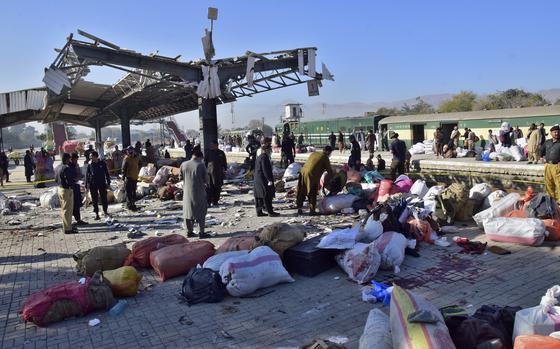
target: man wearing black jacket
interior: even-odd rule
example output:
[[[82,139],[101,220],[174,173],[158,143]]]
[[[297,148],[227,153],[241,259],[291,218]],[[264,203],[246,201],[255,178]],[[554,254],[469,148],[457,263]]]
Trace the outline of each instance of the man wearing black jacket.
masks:
[[[208,208],[212,205],[217,206],[219,201],[222,186],[227,168],[227,161],[225,153],[219,149],[217,141],[211,141],[210,148],[205,154],[204,161],[208,172],[209,180],[207,188],[207,198]]]
[[[106,164],[104,160],[100,160],[98,152],[94,151],[91,154],[91,163],[87,165],[85,184],[86,182],[86,190],[89,190],[91,195],[94,211],[96,215],[95,220],[100,220],[98,204],[100,197],[104,215],[108,216],[108,211],[107,188],[110,184],[110,176]]]

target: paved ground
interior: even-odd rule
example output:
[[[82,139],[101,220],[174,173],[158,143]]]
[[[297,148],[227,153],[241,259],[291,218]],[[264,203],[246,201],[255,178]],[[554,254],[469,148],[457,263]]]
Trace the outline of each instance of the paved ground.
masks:
[[[296,283],[279,285],[257,292],[255,298],[228,298],[221,303],[187,306],[178,296],[183,277],[160,283],[152,270],[144,270],[141,291],[136,297],[128,299],[129,306],[121,316],[113,318],[101,311],[82,318],[71,319],[43,328],[22,322],[19,312],[26,296],[60,281],[77,280],[72,255],[76,251],[127,240],[125,232],[110,229],[103,224],[91,224],[77,235],[65,236],[56,225],[59,221],[58,212],[40,208],[27,208],[21,214],[0,217],[0,347],[5,348],[241,348],[295,348],[316,337],[335,337],[349,348],[355,348],[370,309],[381,306],[363,303],[360,296],[361,286],[347,279],[344,273],[336,267],[313,278],[295,275]],[[538,247],[524,247],[507,244],[496,244],[513,251],[511,255],[499,256],[489,253],[477,256],[459,254],[458,246],[444,247],[421,245],[420,258],[407,257],[398,275],[380,271],[375,280],[392,281],[413,289],[438,305],[460,304],[473,311],[483,304],[532,306],[537,304],[548,287],[559,282],[557,274],[560,251],[551,243]],[[220,221],[230,222],[239,209],[243,210],[244,216],[232,227],[212,226],[208,229],[218,234],[209,240],[218,245],[233,233],[254,229],[265,224],[294,218],[294,210],[278,203],[282,216],[277,218],[255,217],[248,193],[224,197],[225,209],[210,209],[209,213]],[[180,206],[172,204],[165,209],[157,199],[143,201],[144,211],[132,215],[113,204],[110,209],[118,221],[153,225],[143,230],[152,236],[156,230],[163,233],[180,232],[178,224],[156,225],[157,220],[181,216]],[[353,216],[297,217],[298,223],[308,223],[310,232],[319,232],[332,224],[355,221]],[[471,226],[461,227],[461,235],[484,241],[483,232]],[[8,195],[28,192],[35,197],[44,190],[21,189],[20,183],[3,191]],[[98,317],[102,324],[89,328],[87,320]],[[93,222],[89,208],[83,210],[88,221]],[[17,226],[7,224],[14,219],[21,221]],[[21,179],[21,166],[13,179]]]

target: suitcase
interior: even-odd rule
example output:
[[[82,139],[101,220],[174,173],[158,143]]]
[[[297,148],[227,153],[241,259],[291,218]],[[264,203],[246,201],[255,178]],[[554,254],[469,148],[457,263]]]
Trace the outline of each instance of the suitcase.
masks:
[[[284,265],[289,272],[298,274],[309,277],[313,277],[320,273],[329,269],[336,265],[334,257],[339,250],[325,249],[316,248],[317,246],[323,236],[321,235],[304,241],[288,249],[284,253]]]

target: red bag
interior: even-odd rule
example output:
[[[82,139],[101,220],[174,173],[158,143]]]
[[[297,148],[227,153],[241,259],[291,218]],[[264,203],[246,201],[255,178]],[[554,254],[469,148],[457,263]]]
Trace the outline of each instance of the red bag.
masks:
[[[85,283],[81,284],[77,281],[73,281],[56,284],[38,292],[32,294],[26,299],[22,309],[22,316],[25,321],[30,321],[39,326],[44,326],[74,316],[83,316],[97,309],[107,309],[113,306],[115,302],[112,292],[109,286],[105,283],[98,272],[91,278],[87,277]],[[96,296],[92,298],[88,297],[90,287]]]
[[[190,242],[168,246],[152,252],[150,255],[150,261],[151,265],[163,281],[173,277],[187,273],[190,269],[195,267],[199,264],[202,265],[210,257],[215,254],[215,248],[213,244],[207,241],[200,241]]]
[[[545,240],[550,241],[555,241],[560,240],[560,220],[554,219],[544,219],[543,222],[545,225],[545,227],[549,234],[548,235],[545,239]]]
[[[237,236],[228,238],[223,244],[218,247],[216,254],[227,252],[235,251],[248,250],[252,250],[255,246],[256,241],[255,238],[256,233],[251,233],[253,234],[249,234],[242,236]]]
[[[390,195],[394,194],[399,192],[399,190],[394,184],[392,180],[389,180],[385,179],[380,182],[380,185],[378,191],[378,200],[383,201]]]
[[[132,266],[148,268],[150,267],[150,253],[158,249],[158,244],[168,245],[172,245],[185,243],[189,241],[183,236],[178,234],[172,234],[167,236],[157,237],[150,237],[146,239],[136,242],[132,247],[132,253],[129,255],[124,264],[126,266]]]

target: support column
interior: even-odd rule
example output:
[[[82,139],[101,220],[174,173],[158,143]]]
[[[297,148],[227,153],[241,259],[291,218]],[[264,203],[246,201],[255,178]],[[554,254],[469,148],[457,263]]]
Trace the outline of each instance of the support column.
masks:
[[[204,153],[210,148],[211,141],[217,141],[218,137],[217,116],[217,104],[215,99],[209,99],[199,98],[199,115],[200,133],[201,137],[200,142]]]
[[[0,127],[0,151],[4,151],[3,134],[3,128]]]
[[[123,151],[127,147],[131,145],[130,121],[130,118],[125,114],[127,113],[123,113],[120,117],[121,123],[121,129],[122,139]]]
[[[97,151],[99,154],[100,158],[104,158],[104,143],[102,139],[101,126],[100,120],[98,119],[96,120],[95,131],[95,140]]]

